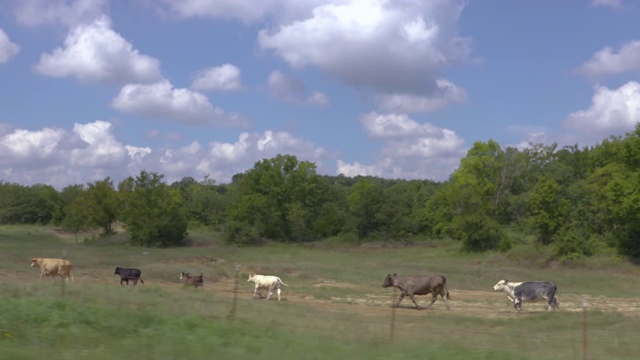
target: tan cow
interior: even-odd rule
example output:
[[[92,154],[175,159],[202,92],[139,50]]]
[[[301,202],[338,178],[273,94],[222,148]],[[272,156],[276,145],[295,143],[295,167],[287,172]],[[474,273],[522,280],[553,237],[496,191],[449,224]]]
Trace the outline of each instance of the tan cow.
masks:
[[[51,276],[55,277],[57,275],[62,276],[67,282],[69,279],[73,280],[73,275],[71,274],[71,270],[72,266],[71,262],[65,259],[49,258],[33,258],[31,261],[31,267],[39,267],[41,271],[40,278],[41,280],[43,276]]]

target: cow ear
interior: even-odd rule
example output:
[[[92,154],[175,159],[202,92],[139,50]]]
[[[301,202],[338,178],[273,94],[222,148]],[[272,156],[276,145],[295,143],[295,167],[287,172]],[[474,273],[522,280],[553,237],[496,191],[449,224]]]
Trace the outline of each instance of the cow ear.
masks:
[[[508,282],[509,281],[505,279],[504,282],[504,284],[507,284]]]

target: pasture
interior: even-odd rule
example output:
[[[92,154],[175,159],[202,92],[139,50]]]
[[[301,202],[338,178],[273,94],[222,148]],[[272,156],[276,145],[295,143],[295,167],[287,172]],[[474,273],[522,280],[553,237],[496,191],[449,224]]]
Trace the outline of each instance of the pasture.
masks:
[[[382,244],[347,245],[323,243],[305,245],[269,244],[261,247],[239,248],[222,245],[215,233],[194,232],[188,237],[193,246],[169,249],[149,249],[117,244],[125,235],[120,234],[110,242],[99,241],[77,244],[72,236],[57,233],[50,227],[22,226],[0,226],[0,357],[10,359],[105,359],[128,358],[153,359],[347,359],[535,359],[575,359],[583,357],[583,301],[587,301],[587,351],[590,359],[633,359],[640,353],[640,268],[612,255],[598,257],[569,266],[545,262],[543,250],[523,244],[506,253],[467,254],[458,252],[459,243],[443,240],[421,240],[410,245]],[[429,310],[415,310],[407,297],[395,311],[389,306],[397,300],[398,290],[380,286],[388,272],[402,275],[423,274],[442,274],[446,276],[451,308],[448,312],[440,299]],[[548,280],[558,284],[559,312],[547,313],[545,303],[524,303],[522,313],[517,314],[503,292],[492,292],[492,287],[502,277],[513,281]],[[60,278],[39,280],[39,270],[29,267],[31,257],[61,257],[64,250],[73,264],[74,281],[62,288]],[[246,282],[250,272],[280,276],[289,287],[283,287],[282,302],[252,299],[253,283]],[[145,283],[122,288],[114,271],[116,266],[141,268]],[[204,288],[185,287],[178,278],[181,272],[204,273]],[[418,303],[425,306],[431,297],[417,296]]]

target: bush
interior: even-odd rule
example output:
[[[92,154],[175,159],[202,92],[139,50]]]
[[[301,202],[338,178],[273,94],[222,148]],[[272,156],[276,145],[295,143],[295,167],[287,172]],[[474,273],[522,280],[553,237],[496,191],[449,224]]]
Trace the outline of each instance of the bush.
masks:
[[[463,241],[463,251],[479,252],[498,249],[499,245],[504,237],[501,229],[498,223],[490,217],[479,214],[462,216],[454,220],[453,225],[453,238]],[[509,246],[505,242],[503,246]]]
[[[573,260],[578,259],[584,256],[592,256],[596,251],[596,247],[594,243],[587,234],[583,234],[571,227],[563,227],[553,238],[553,256],[562,260]]]

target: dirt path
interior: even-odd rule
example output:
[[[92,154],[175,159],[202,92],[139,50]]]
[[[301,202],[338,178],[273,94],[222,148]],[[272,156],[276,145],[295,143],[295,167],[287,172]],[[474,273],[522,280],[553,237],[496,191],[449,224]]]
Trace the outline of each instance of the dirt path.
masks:
[[[373,314],[384,315],[389,313],[390,306],[397,298],[398,294],[397,290],[390,290],[387,295],[369,294],[358,296],[333,297],[329,300],[323,299],[317,299],[309,294],[294,291],[296,287],[283,288],[283,301],[336,311],[342,310],[367,314]],[[474,317],[485,318],[506,318],[515,315],[515,310],[504,293],[455,289],[449,289],[451,297],[450,302],[451,310],[458,314]],[[614,298],[603,296],[597,296],[574,294],[560,294],[558,298],[560,303],[560,311],[579,312],[583,310],[582,305],[585,300],[589,310],[594,310],[606,312],[616,312],[629,316],[640,316],[640,298]],[[218,282],[205,282],[204,291],[211,292],[216,296],[233,297],[233,279],[226,279]],[[75,274],[76,282],[90,281],[94,283],[103,283],[113,287],[118,285],[117,277],[97,276],[93,274]],[[8,280],[15,280],[29,282],[38,280],[39,273],[14,272],[0,269],[0,276]],[[524,303],[522,314],[530,314],[543,313],[547,311],[546,303]],[[399,310],[404,315],[424,316],[424,311],[412,311],[413,305],[409,298],[405,298]],[[349,293],[348,289],[353,288],[355,293],[362,293],[355,284],[328,282],[313,285],[345,288],[345,293]],[[239,284],[239,298],[251,298],[252,286],[241,280]],[[178,282],[148,282],[147,283],[178,291],[181,287]],[[429,311],[446,311],[443,302],[439,299]],[[431,298],[427,296],[416,296],[418,303],[422,306],[426,306]]]
[[[455,289],[450,289],[450,294],[452,298],[449,302],[452,311],[461,314],[474,317],[493,318],[512,317],[516,312],[504,293]],[[329,300],[316,299],[309,295],[289,291],[285,288],[283,292],[283,300],[299,304],[307,304],[312,306],[326,309],[345,310],[376,314],[388,314],[390,306],[397,298],[399,292],[390,290],[388,295],[370,294],[359,297],[334,297]],[[596,296],[573,294],[564,294],[558,297],[560,304],[560,311],[579,312],[583,310],[583,300],[587,303],[588,309],[607,312],[615,311],[628,316],[640,316],[640,298],[611,298],[603,296]],[[209,290],[223,296],[233,296],[233,281],[228,281],[207,284]],[[524,304],[522,314],[543,313],[547,311],[547,304],[543,302]],[[407,309],[402,314],[424,316],[423,311],[411,311],[414,305],[409,298],[405,298],[401,304],[400,310]],[[426,306],[430,300],[430,295],[415,297],[421,306]],[[441,311],[447,311],[439,298],[430,310]],[[251,290],[240,284],[240,296],[250,296]],[[345,283],[343,287],[355,287]]]

